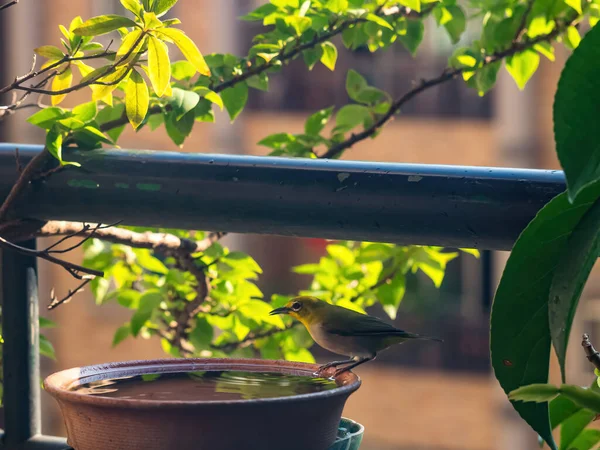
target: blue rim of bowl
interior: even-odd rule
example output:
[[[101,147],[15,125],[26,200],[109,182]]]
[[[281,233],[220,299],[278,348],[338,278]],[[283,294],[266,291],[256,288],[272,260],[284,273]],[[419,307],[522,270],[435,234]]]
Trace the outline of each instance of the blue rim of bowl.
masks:
[[[342,423],[345,422],[349,423],[353,426],[357,426],[358,430],[354,432],[349,432],[346,437],[341,440],[350,439],[352,439],[360,435],[364,434],[365,429],[364,425],[361,424],[351,419],[344,417],[343,416],[340,420],[340,424],[338,428],[338,429],[342,427]]]
[[[281,397],[255,399],[192,401],[160,401],[116,398],[89,395],[70,390],[78,380],[84,379],[88,382],[114,377],[132,376],[146,374],[186,372],[197,370],[217,370],[229,365],[228,370],[242,370],[269,372],[284,372],[296,375],[312,376],[319,366],[315,364],[276,360],[212,358],[172,358],[168,359],[134,360],[79,367],[53,373],[44,380],[43,386],[48,393],[59,400],[100,406],[139,409],[200,407],[198,406],[275,404],[293,402],[302,402],[325,398],[349,396],[361,386],[361,380],[356,374],[349,372],[340,376],[353,379],[347,384],[325,391]],[[276,361],[277,365],[265,367],[265,361]],[[68,382],[58,382],[62,378],[68,378]]]

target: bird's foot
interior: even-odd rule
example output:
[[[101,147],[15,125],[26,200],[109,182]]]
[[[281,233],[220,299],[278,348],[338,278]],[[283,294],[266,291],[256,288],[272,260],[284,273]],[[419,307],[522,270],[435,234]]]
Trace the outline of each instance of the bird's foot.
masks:
[[[334,369],[335,366],[331,364],[325,364],[318,368],[313,374],[313,376],[321,378],[328,378],[332,377],[335,372]]]

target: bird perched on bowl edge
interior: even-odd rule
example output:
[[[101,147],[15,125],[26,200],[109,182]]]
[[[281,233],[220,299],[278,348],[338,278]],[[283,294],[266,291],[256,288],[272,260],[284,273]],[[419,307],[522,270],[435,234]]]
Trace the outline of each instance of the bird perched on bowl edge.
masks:
[[[397,328],[375,317],[322,301],[314,297],[300,296],[292,299],[285,306],[272,310],[269,315],[286,314],[300,321],[306,328],[315,342],[324,348],[334,353],[351,357],[351,359],[331,362],[321,366],[316,374],[322,374],[327,368],[348,365],[335,371],[334,376],[376,358],[377,353],[393,345],[414,339],[443,341],[437,338],[410,333]]]

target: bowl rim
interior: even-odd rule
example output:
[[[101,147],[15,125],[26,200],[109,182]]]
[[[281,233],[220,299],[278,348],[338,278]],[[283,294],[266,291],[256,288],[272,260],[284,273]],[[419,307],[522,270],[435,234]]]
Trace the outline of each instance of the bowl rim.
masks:
[[[330,390],[296,395],[270,398],[252,399],[192,401],[176,400],[151,400],[129,399],[88,395],[70,390],[71,386],[82,378],[104,379],[113,377],[200,370],[237,370],[271,372],[311,376],[320,366],[315,364],[278,360],[251,359],[239,358],[169,358],[167,359],[135,360],[123,361],[77,367],[56,372],[45,378],[42,386],[52,397],[62,402],[85,404],[97,406],[140,409],[173,408],[227,405],[260,405],[308,401],[327,398],[348,396],[360,387],[361,381],[357,375],[349,371],[337,376],[335,381],[344,383]]]

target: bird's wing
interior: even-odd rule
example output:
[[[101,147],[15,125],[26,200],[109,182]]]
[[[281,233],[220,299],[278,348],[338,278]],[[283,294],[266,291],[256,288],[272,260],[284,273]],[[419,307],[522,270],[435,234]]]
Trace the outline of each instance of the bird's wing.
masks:
[[[347,309],[343,313],[339,311],[329,320],[324,321],[322,325],[323,329],[330,333],[342,336],[363,336],[388,335],[392,334],[397,335],[405,335],[409,338],[411,334],[399,329],[375,317],[358,313]]]

